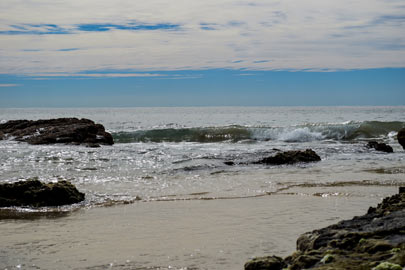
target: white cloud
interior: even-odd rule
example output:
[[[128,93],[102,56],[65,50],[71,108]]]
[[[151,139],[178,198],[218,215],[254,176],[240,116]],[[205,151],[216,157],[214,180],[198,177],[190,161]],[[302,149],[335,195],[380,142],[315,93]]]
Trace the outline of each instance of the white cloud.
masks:
[[[114,77],[118,78],[139,77],[164,77],[169,76],[165,74],[143,73],[70,73],[62,72],[60,73],[34,73],[30,74],[31,76],[36,77],[50,77],[48,78],[57,77],[68,77],[99,78],[105,78]]]
[[[0,87],[14,87],[19,86],[19,84],[0,84]]]
[[[405,10],[400,1],[366,0],[351,1],[313,0],[302,1],[296,0],[273,1],[215,0],[198,1],[194,0],[154,0],[146,1],[132,0],[110,1],[105,0],[71,1],[55,0],[1,0],[0,5],[0,35],[0,73],[30,74],[35,73],[76,73],[88,70],[125,70],[145,71],[220,68],[240,68],[256,70],[287,69],[305,69],[309,70],[396,67],[405,67]],[[78,31],[78,24],[110,24],[125,25],[135,22],[142,24],[169,24],[180,25],[178,30],[142,30],[138,31],[113,29],[109,31]],[[25,25],[30,32],[33,25],[36,30],[50,28],[44,24],[54,24],[72,34],[32,34],[8,35],[4,33]],[[62,50],[66,48],[74,48],[74,50]]]

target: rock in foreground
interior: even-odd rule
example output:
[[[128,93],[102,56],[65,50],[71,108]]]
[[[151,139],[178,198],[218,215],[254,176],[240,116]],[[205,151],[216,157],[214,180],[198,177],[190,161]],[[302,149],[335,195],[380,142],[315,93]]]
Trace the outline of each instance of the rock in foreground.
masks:
[[[267,157],[256,162],[253,163],[255,164],[278,165],[287,164],[303,163],[320,161],[321,159],[314,151],[310,149],[306,149],[305,151],[289,151],[278,153],[275,156]]]
[[[49,144],[62,143],[85,144],[99,144],[112,145],[114,142],[111,134],[105,131],[105,128],[100,124],[96,124],[92,121],[88,119],[66,118],[57,118],[59,119],[39,120],[35,121],[29,120],[12,120],[0,125],[0,134],[3,138],[12,137],[16,140],[26,142],[32,144]]]
[[[245,264],[245,270],[278,270],[285,269],[292,270],[311,269],[324,270],[328,269],[341,270],[356,270],[371,269],[375,270],[392,269],[402,269],[405,265],[405,193],[401,193],[384,199],[382,203],[375,208],[370,208],[367,214],[337,223],[328,227],[301,235],[297,241],[297,251],[292,255],[282,260],[275,256],[259,258],[250,261]]]
[[[398,133],[397,138],[399,143],[403,148],[404,150],[405,148],[405,128],[401,129]]]
[[[37,180],[30,180],[26,181],[21,181],[10,184],[0,184],[0,207],[23,206],[41,207],[48,206],[57,206],[77,203],[82,201],[85,199],[85,195],[77,190],[76,187],[67,181],[61,181],[54,183],[45,184]]]

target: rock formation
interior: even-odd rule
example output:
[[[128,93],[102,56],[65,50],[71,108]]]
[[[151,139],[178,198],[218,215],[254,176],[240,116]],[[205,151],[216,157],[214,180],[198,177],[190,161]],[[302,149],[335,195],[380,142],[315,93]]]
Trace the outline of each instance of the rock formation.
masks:
[[[305,151],[289,151],[277,153],[275,156],[267,157],[253,163],[256,164],[277,165],[287,164],[291,164],[305,162],[311,162],[320,161],[321,159],[314,151],[310,149],[306,149]]]
[[[385,152],[387,153],[391,153],[393,152],[393,148],[390,146],[384,143],[379,143],[376,141],[371,141],[366,145],[368,148],[372,148],[376,150],[377,151]]]
[[[114,142],[111,134],[105,131],[104,127],[100,124],[96,124],[92,121],[88,119],[66,118],[58,118],[60,119],[39,120],[35,121],[29,120],[12,120],[0,125],[0,137],[7,138],[13,138],[14,140],[26,142],[32,144],[50,144],[61,143],[84,144],[89,144],[94,146],[96,144],[112,145]]]
[[[45,184],[37,180],[30,180],[26,181],[21,181],[10,184],[0,184],[0,207],[21,206],[43,207],[46,206],[57,206],[77,203],[82,201],[85,199],[85,195],[77,190],[76,187],[67,181],[61,181],[54,183]]]

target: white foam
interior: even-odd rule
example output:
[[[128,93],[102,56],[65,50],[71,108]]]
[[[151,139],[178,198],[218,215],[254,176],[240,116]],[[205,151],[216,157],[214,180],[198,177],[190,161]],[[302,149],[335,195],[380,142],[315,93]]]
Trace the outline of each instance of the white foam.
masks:
[[[260,140],[275,140],[289,142],[307,142],[325,139],[321,132],[312,131],[307,127],[301,127],[299,128],[280,128],[258,129],[253,129],[253,138]]]
[[[282,141],[289,142],[308,142],[312,141],[321,140],[324,138],[322,134],[323,133],[310,131],[310,129],[305,127],[306,128],[301,128],[295,129],[291,131],[287,131],[283,133],[281,133],[278,139]]]

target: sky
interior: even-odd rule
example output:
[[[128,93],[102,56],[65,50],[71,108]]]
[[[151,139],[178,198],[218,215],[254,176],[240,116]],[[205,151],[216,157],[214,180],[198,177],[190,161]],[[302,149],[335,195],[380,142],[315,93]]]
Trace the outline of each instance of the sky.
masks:
[[[405,105],[405,2],[401,0],[304,0],[207,0],[203,1],[189,0],[114,0],[0,0],[0,107],[87,107],[154,106],[297,106],[362,105]]]

